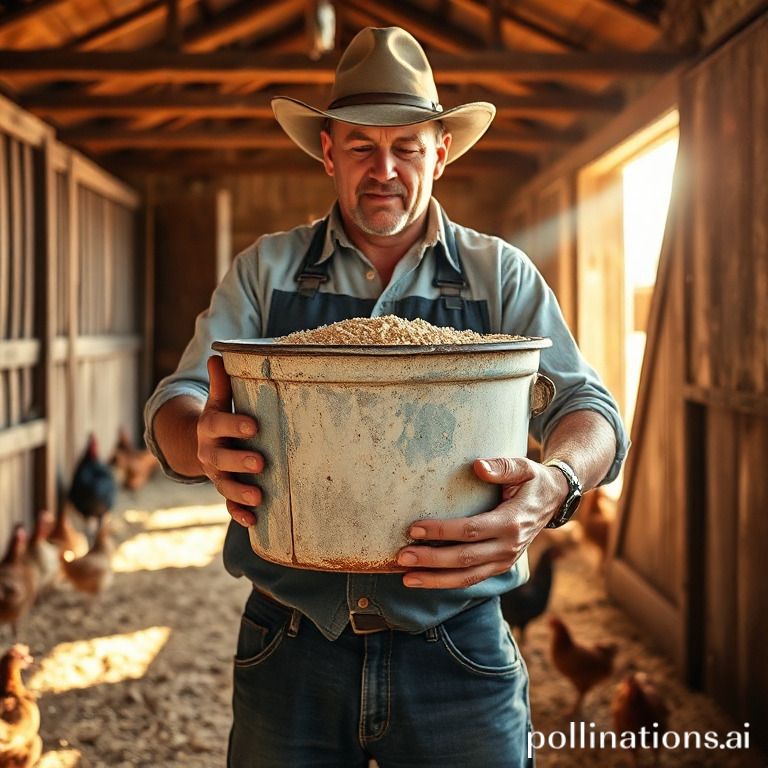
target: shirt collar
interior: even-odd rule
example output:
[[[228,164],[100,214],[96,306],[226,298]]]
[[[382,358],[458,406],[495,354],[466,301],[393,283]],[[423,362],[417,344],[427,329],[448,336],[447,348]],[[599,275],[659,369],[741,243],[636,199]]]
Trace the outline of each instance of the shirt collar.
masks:
[[[447,246],[445,227],[447,219],[442,213],[441,206],[433,196],[428,205],[426,233],[421,245],[420,259],[428,248],[437,246],[441,247],[448,260],[455,269],[459,270],[459,266],[452,257]],[[338,247],[358,249],[350,240],[344,228],[339,208],[338,201],[332,206],[328,219],[328,225],[322,254],[317,263],[322,263],[330,258]]]

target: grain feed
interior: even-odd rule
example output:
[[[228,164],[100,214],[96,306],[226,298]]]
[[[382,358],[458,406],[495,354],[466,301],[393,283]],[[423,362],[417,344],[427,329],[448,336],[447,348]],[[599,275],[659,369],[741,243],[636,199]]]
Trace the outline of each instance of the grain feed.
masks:
[[[480,334],[470,330],[459,331],[450,327],[437,327],[421,319],[408,320],[392,315],[372,318],[364,317],[348,319],[307,331],[300,331],[275,339],[277,344],[312,345],[342,345],[377,346],[467,344],[518,341],[526,337],[503,334]]]

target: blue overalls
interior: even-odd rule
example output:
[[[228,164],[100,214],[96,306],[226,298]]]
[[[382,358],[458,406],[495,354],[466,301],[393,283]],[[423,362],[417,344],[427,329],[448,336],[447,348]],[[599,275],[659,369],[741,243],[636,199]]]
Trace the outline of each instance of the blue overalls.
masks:
[[[269,337],[283,336],[295,331],[312,329],[320,326],[355,317],[369,317],[375,305],[376,300],[319,292],[318,287],[328,280],[329,259],[320,264],[328,223],[327,217],[318,227],[296,276],[297,291],[273,290],[265,335]],[[396,302],[392,314],[411,320],[420,318],[437,326],[449,326],[459,330],[473,330],[479,333],[490,333],[488,306],[486,300],[471,300],[462,296],[462,292],[468,285],[462,270],[460,258],[450,223],[442,213],[448,250],[452,259],[459,267],[458,272],[447,258],[442,242],[435,245],[435,274],[433,285],[440,289],[440,297],[436,299],[413,296],[404,297]]]

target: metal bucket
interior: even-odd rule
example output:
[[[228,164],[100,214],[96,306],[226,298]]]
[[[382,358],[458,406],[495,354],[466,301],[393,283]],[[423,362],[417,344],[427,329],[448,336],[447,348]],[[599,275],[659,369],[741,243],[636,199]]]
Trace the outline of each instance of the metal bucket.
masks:
[[[344,346],[288,345],[242,341],[215,342],[231,380],[236,411],[254,416],[260,425],[257,436],[242,443],[265,456],[264,472],[241,477],[263,489],[264,500],[257,510],[258,523],[248,529],[255,553],[271,561],[294,567],[339,571],[390,572],[403,570],[395,561],[396,552],[409,542],[407,527],[420,517],[457,518],[490,510],[500,502],[500,487],[478,480],[471,467],[475,458],[526,455],[529,415],[540,412],[553,399],[553,382],[537,374],[540,349],[551,345],[549,338],[500,343],[428,346]]]

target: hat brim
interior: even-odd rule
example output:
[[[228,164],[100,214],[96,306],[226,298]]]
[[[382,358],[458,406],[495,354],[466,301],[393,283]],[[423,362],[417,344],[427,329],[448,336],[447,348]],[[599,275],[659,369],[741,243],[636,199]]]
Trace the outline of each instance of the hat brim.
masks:
[[[271,102],[274,115],[283,130],[301,149],[318,161],[323,161],[320,133],[327,118],[355,125],[391,127],[414,125],[439,120],[452,137],[447,164],[455,161],[470,149],[488,129],[495,115],[495,106],[487,102],[473,102],[439,112],[403,105],[385,104],[356,105],[323,111],[290,97],[274,97]]]

